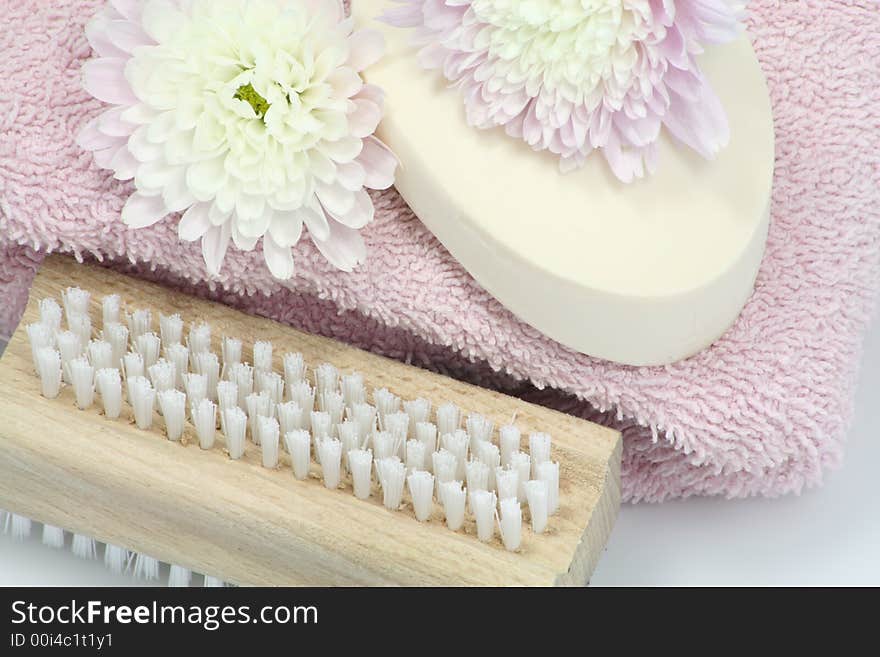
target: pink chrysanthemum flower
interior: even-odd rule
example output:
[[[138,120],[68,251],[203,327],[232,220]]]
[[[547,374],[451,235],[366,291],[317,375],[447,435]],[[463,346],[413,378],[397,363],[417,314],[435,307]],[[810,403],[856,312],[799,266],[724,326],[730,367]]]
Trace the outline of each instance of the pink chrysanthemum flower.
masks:
[[[292,246],[300,240],[304,225],[314,244],[339,269],[349,270],[365,258],[365,245],[358,231],[373,219],[374,207],[366,189],[385,189],[393,183],[397,160],[373,134],[382,115],[383,95],[381,89],[363,82],[360,72],[379,58],[385,48],[380,33],[368,30],[354,31],[338,0],[111,0],[85,29],[97,57],[83,65],[84,88],[96,98],[113,106],[84,127],[77,139],[101,167],[111,169],[118,180],[133,180],[135,189],[122,210],[122,221],[134,228],[149,226],[171,213],[183,212],[178,231],[182,240],[200,240],[208,271],[218,274],[230,239],[241,250],[252,250],[261,239],[265,260],[273,275],[283,280],[293,275]]]
[[[481,129],[503,126],[509,136],[523,139],[535,150],[548,150],[558,155],[563,172],[581,166],[593,149],[601,149],[614,174],[625,183],[655,170],[658,139],[662,125],[677,139],[710,160],[728,142],[729,132],[725,111],[696,64],[703,45],[729,41],[737,36],[742,8],[728,5],[724,0],[396,0],[404,5],[387,10],[382,19],[395,26],[414,28],[422,66],[439,70],[463,94],[468,122]]]

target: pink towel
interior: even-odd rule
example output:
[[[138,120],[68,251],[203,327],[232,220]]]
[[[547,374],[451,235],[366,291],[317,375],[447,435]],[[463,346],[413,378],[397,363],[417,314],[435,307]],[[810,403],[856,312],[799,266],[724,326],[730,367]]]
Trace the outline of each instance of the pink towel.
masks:
[[[780,495],[820,483],[824,468],[839,464],[851,408],[861,347],[880,277],[880,12],[875,0],[752,1],[749,29],[771,89],[777,130],[777,164],[770,237],[754,295],[736,325],[711,348],[691,359],[664,367],[638,368],[621,366],[573,353],[520,322],[483,291],[417,220],[393,190],[376,195],[377,219],[366,231],[370,260],[352,275],[333,271],[305,240],[296,250],[297,276],[286,289],[269,277],[258,254],[229,251],[222,278],[208,283],[197,247],[178,242],[173,218],[141,231],[128,231],[117,218],[129,185],[112,181],[72,140],[78,129],[100,109],[79,87],[79,67],[90,52],[81,28],[101,3],[97,0],[0,0],[0,234],[6,244],[0,251],[0,282],[8,300],[0,310],[0,328],[9,332],[26,293],[27,282],[41,253],[51,249],[116,260],[116,266],[213,296],[231,304],[379,352],[476,381],[624,429],[624,499],[654,501],[697,494]]]

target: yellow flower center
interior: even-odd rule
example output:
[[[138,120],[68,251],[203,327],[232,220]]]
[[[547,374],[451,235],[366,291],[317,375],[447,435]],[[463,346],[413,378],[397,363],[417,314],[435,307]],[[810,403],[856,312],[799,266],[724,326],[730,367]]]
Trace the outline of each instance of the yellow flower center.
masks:
[[[258,118],[263,119],[270,107],[270,103],[264,98],[253,88],[252,84],[249,83],[238,88],[233,97],[244,101],[251,105]]]

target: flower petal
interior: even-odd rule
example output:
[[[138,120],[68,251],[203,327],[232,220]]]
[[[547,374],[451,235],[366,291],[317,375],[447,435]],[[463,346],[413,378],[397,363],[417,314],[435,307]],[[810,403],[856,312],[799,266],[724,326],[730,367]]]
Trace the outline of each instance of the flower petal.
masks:
[[[151,45],[155,45],[155,41],[146,34],[139,24],[126,20],[117,20],[113,21],[109,21],[106,27],[106,36],[113,45],[118,49],[126,53],[130,53],[136,48],[140,46]]]
[[[142,0],[110,0],[110,5],[125,18],[131,21],[140,22],[143,3]]]
[[[135,159],[126,146],[122,146],[117,151],[111,160],[110,167],[114,172],[114,179],[125,181],[134,178],[139,162]]]
[[[398,163],[397,158],[387,146],[375,137],[371,136],[363,139],[363,148],[356,161],[364,167],[366,174],[365,187],[378,190],[388,189],[394,182],[394,173]]]
[[[99,100],[112,104],[127,105],[138,103],[137,99],[132,92],[129,84],[124,75],[125,60],[118,58],[99,58],[86,61],[82,66],[83,83],[86,91]]]
[[[153,225],[168,214],[161,196],[147,196],[136,191],[127,200],[121,212],[121,218],[124,224],[135,229]]]
[[[208,273],[214,276],[219,275],[220,271],[227,249],[230,238],[230,221],[220,226],[215,226],[209,229],[201,239],[202,252]]]
[[[186,24],[186,17],[171,0],[149,0],[143,7],[141,19],[141,23],[146,34],[159,44],[170,39],[180,26]]]
[[[356,71],[360,71],[368,67],[380,59],[385,51],[385,43],[383,35],[378,31],[370,29],[362,29],[352,34],[349,38],[349,42],[350,50],[348,62]]]
[[[304,222],[311,236],[315,239],[323,240],[328,238],[330,234],[329,222],[325,212],[316,198],[313,195],[300,211]]]
[[[191,165],[187,169],[186,180],[191,192],[199,201],[211,201],[226,182],[227,175],[225,171],[222,156],[212,159],[202,160]]]
[[[231,235],[234,243],[238,249],[245,251],[252,251],[260,237],[246,237],[239,231],[237,222],[234,217],[227,223],[231,225]]]
[[[353,191],[358,191],[363,187],[366,179],[366,172],[363,166],[356,161],[336,165],[336,174],[338,182],[346,189]]]
[[[343,215],[338,215],[331,212],[331,217],[337,221],[348,227],[356,229],[362,228],[371,222],[374,217],[374,206],[369,195],[363,188],[354,194],[355,202],[351,209]]]
[[[121,141],[118,137],[105,134],[99,130],[99,124],[101,116],[100,115],[87,123],[78,133],[76,139],[76,143],[85,150],[89,150],[94,151],[120,145]]]
[[[322,205],[329,213],[336,215],[345,215],[352,209],[355,203],[354,194],[339,184],[326,185],[320,182],[316,184],[316,194]]]
[[[292,277],[294,270],[294,265],[292,253],[290,247],[278,245],[270,236],[263,237],[263,250],[264,258],[271,274],[276,278],[280,280],[286,280]]]
[[[362,237],[358,231],[350,228],[331,220],[329,236],[325,239],[318,239],[314,234],[310,233],[312,241],[329,262],[339,269],[348,272],[352,271],[355,267],[366,259],[366,247]]]
[[[275,210],[269,229],[269,234],[274,242],[281,247],[292,247],[298,242],[301,236],[303,228],[303,216],[299,210],[280,212]]]
[[[86,24],[85,29],[85,34],[88,41],[95,53],[100,57],[119,58],[123,58],[128,54],[113,45],[108,36],[106,30],[109,21],[105,16],[99,15]]]
[[[210,204],[206,203],[195,203],[189,207],[183,215],[178,225],[178,236],[181,241],[195,241],[204,235],[213,227],[209,219],[209,212]]]
[[[382,115],[382,111],[379,106],[371,101],[363,99],[355,99],[354,101],[356,108],[354,112],[348,115],[349,125],[351,133],[354,137],[362,138],[372,134],[376,130]]]
[[[97,117],[97,125],[100,132],[106,135],[117,137],[127,137],[131,135],[138,126],[126,121],[121,117],[127,108],[123,107],[116,107],[107,110]]]

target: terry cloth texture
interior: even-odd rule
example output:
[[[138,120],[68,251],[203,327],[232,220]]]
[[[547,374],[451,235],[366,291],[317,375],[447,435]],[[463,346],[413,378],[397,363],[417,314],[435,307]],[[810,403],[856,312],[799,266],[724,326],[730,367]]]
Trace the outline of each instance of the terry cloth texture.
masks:
[[[652,501],[692,495],[781,495],[821,482],[823,470],[839,463],[852,405],[862,341],[880,281],[880,11],[875,0],[763,0],[750,3],[749,31],[769,83],[775,115],[777,157],[769,240],[754,294],[736,325],[711,348],[685,361],[662,367],[639,368],[616,365],[571,352],[515,318],[479,287],[418,221],[393,189],[375,196],[378,216],[365,231],[370,260],[351,275],[332,270],[306,239],[295,249],[297,276],[285,287],[269,277],[259,253],[228,252],[222,277],[208,282],[198,245],[178,243],[175,217],[140,231],[128,231],[118,217],[130,185],[114,181],[73,143],[77,131],[101,109],[80,87],[80,65],[91,55],[82,28],[101,3],[96,0],[0,0],[0,237],[6,244],[0,251],[0,329],[11,331],[39,256],[49,250],[96,258],[297,326],[488,385],[620,428],[624,431],[623,498]]]

